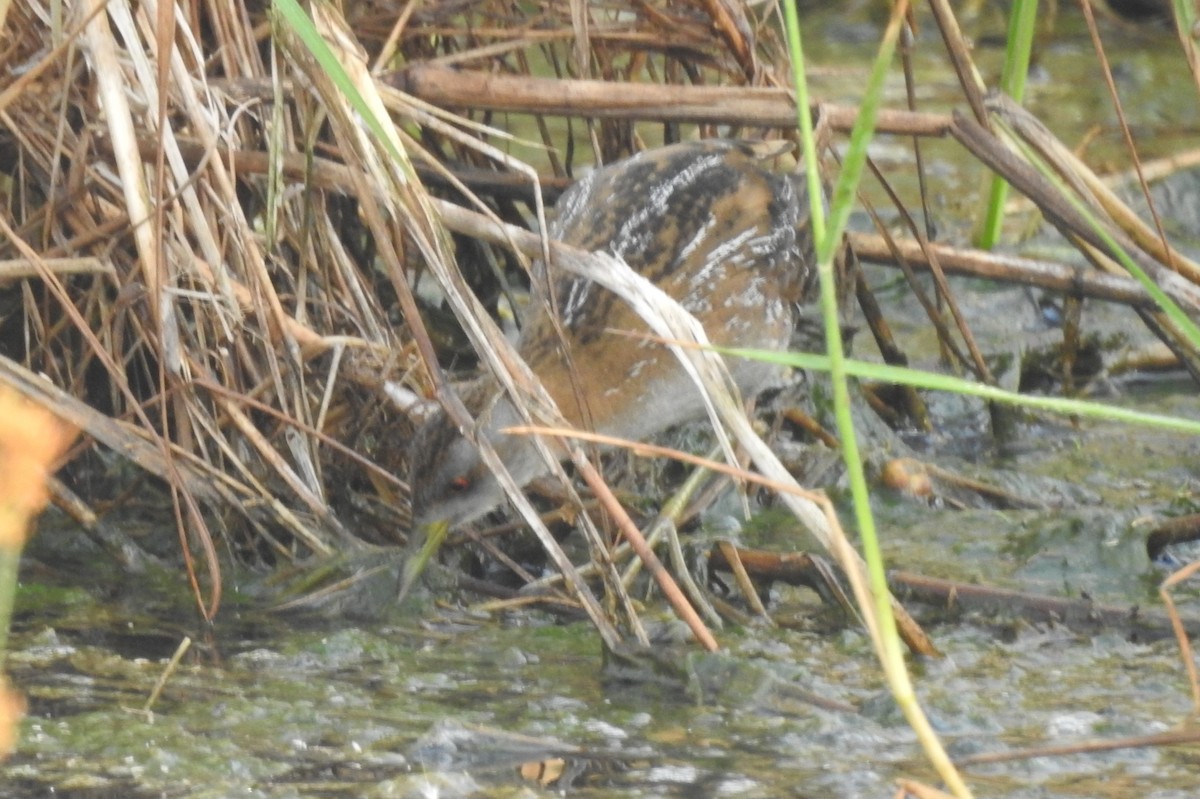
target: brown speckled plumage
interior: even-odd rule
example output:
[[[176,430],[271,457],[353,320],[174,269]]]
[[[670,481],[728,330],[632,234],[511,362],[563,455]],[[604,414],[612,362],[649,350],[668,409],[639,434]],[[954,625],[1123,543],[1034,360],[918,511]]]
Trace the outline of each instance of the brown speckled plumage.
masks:
[[[788,342],[796,304],[807,299],[815,278],[804,175],[783,175],[767,171],[756,158],[751,144],[709,139],[650,150],[592,173],[561,196],[551,236],[574,246],[619,256],[698,317],[714,344],[779,349]],[[561,275],[554,282],[560,317],[587,409],[583,412],[568,375],[562,345],[547,314],[535,312],[522,331],[517,348],[571,423],[627,438],[640,439],[704,414],[701,396],[666,347],[610,334],[606,330],[645,330],[644,324],[618,297],[586,280]],[[437,520],[461,523],[475,519],[499,503],[503,496],[472,445],[463,440],[444,416],[438,415],[417,434],[410,457],[414,520],[421,523]],[[478,383],[463,397],[471,411],[490,413],[483,429],[516,479],[523,484],[543,470],[529,442],[495,432],[518,421],[516,411],[487,384]],[[728,365],[742,393],[753,396],[769,384],[777,369],[740,359]]]

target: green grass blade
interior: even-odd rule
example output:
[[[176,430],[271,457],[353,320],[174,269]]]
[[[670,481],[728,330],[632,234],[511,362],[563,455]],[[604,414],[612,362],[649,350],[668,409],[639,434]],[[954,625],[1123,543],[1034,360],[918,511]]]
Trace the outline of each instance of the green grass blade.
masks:
[[[1139,411],[1083,400],[1022,394],[959,378],[910,368],[847,359],[844,363],[847,374],[860,379],[907,385],[927,390],[952,392],[1030,409],[1065,415],[1100,419],[1196,435],[1200,435],[1200,421]],[[719,349],[724,355],[748,358],[813,371],[832,371],[829,356],[804,353],[786,353],[764,350]]]
[[[1014,0],[1010,13],[1005,59],[999,87],[1018,103],[1022,102],[1026,83],[1036,25],[1037,0]],[[1008,189],[1008,183],[999,176],[993,176],[985,218],[978,240],[983,249],[992,249],[1000,238]]]

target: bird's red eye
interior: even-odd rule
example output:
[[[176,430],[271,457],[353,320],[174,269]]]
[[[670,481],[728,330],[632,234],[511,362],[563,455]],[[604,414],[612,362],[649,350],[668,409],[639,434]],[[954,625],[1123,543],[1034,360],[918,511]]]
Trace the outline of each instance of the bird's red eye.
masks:
[[[449,486],[452,491],[456,493],[464,493],[470,486],[470,481],[468,477],[461,475],[451,479]]]

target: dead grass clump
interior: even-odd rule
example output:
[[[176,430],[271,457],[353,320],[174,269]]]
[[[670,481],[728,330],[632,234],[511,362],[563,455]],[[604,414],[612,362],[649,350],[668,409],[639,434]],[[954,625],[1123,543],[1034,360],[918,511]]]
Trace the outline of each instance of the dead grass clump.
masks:
[[[412,410],[432,389],[421,358],[434,355],[408,287],[430,259],[458,260],[489,308],[515,273],[511,256],[442,232],[424,185],[383,158],[351,108],[318,64],[258,6],[200,1],[175,18],[154,17],[153,6],[111,3],[59,18],[58,5],[33,1],[12,7],[6,28],[3,150],[8,214],[2,219],[6,258],[17,272],[4,291],[0,375],[81,428],[93,443],[118,451],[169,486],[201,606],[214,613],[220,593],[215,523],[239,557],[278,563],[403,540],[408,525],[403,503],[364,498],[403,498],[402,457]],[[436,3],[395,12],[355,5],[344,23],[333,8],[316,7],[318,21],[345,34],[344,53],[366,52],[359,81],[414,62],[486,69],[496,74],[592,77],[648,84],[770,84],[776,41],[748,18],[713,15],[722,4],[596,6],[574,16],[568,3],[541,8],[498,3]],[[507,121],[489,112],[455,117],[383,87],[379,94],[399,124],[396,140],[434,192],[524,226],[532,214],[534,185],[479,143],[508,140],[481,127]],[[554,178],[544,186],[548,198],[568,182],[574,155],[596,146],[604,158],[615,158],[636,146],[632,121],[607,118],[593,125],[537,117],[523,135],[544,144]],[[432,323],[439,352],[461,351],[448,324]],[[484,199],[467,199],[467,184],[477,184]]]

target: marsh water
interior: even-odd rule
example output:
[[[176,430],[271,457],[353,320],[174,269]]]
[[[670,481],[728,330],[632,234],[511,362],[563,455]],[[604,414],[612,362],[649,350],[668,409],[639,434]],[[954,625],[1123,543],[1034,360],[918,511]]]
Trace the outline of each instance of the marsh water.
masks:
[[[211,628],[196,622],[182,570],[132,580],[52,512],[26,559],[7,669],[30,703],[18,754],[0,766],[0,796],[136,797],[443,796],[891,796],[896,778],[937,782],[884,686],[868,639],[852,624],[830,622],[814,594],[802,588],[775,587],[769,598],[779,627],[754,625],[719,632],[722,652],[708,655],[678,643],[662,643],[671,673],[636,681],[606,679],[597,637],[590,627],[532,610],[491,611],[470,601],[425,606],[419,616],[393,608],[371,622],[267,613],[263,575],[229,572],[223,613]],[[877,492],[875,502],[889,566],[940,577],[1158,612],[1157,586],[1168,572],[1146,556],[1145,530],[1152,520],[1195,509],[1200,478],[1200,441],[1170,432],[1044,416],[1024,418],[1014,441],[999,449],[983,435],[985,412],[970,402],[940,398],[933,403],[944,433],[909,442],[931,460],[1037,500],[1037,510],[958,509]],[[1193,706],[1178,649],[1170,637],[1029,621],[1002,608],[962,615],[914,605],[945,656],[912,663],[919,696],[953,757],[1142,736],[1186,727]],[[1192,797],[1200,783],[1200,757],[1194,744],[1027,758],[965,768],[977,795],[999,797]],[[1200,140],[1196,95],[1170,31],[1105,23],[1105,34],[1144,157],[1168,154]],[[1125,162],[1078,17],[1064,11],[1056,33],[1041,46],[1029,107],[1071,145],[1099,126],[1089,152],[1117,168]],[[879,33],[872,22],[845,22],[840,8],[833,16],[810,15],[806,32],[817,96],[854,103]],[[1038,304],[1023,291],[958,280],[959,298],[986,351],[1007,356],[1055,337]],[[982,176],[939,141],[929,151],[939,226],[949,240],[965,240]],[[1103,400],[1124,406],[1200,419],[1200,398],[1182,375],[1116,375],[1102,383]],[[900,339],[930,366],[938,356],[915,309],[882,269],[872,273]],[[926,29],[915,59],[924,108],[944,109],[958,98],[934,31]],[[1084,324],[1119,347],[1150,340],[1127,310],[1090,302]],[[1184,220],[1171,228],[1177,244],[1196,252],[1198,187],[1184,182],[1171,192]],[[980,64],[998,69],[1004,21],[986,14],[973,24]],[[195,641],[150,711],[143,709],[171,654],[186,635]],[[904,175],[912,161],[901,143],[881,140],[876,152],[889,174]],[[171,522],[150,512],[131,526],[173,539]],[[1175,593],[1183,614],[1200,617],[1195,589],[1186,584]],[[679,636],[664,614],[655,629],[664,642]],[[1043,252],[1058,246],[1047,236],[1028,245]]]

